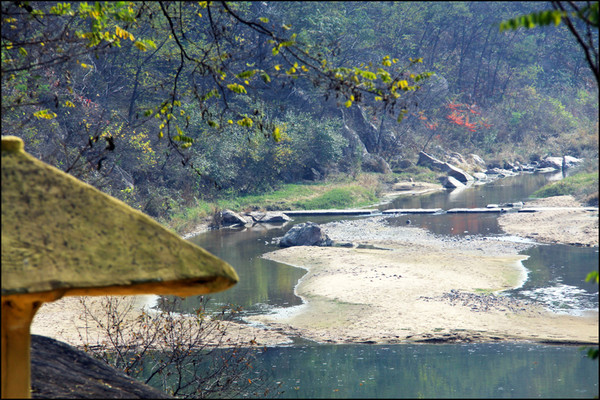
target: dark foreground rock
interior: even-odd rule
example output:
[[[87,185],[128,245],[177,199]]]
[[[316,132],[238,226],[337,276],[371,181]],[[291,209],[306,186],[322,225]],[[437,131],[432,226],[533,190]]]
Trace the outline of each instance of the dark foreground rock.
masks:
[[[156,389],[135,380],[116,369],[67,344],[44,336],[31,335],[31,376],[32,398],[174,398]]]
[[[331,246],[333,243],[329,237],[324,233],[318,225],[312,222],[307,222],[296,225],[289,230],[279,242],[280,247],[303,246]]]

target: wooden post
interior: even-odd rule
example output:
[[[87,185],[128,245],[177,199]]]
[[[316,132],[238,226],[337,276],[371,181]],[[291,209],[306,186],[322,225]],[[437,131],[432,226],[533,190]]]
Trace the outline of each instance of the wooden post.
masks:
[[[30,387],[30,326],[36,312],[42,304],[41,302],[33,302],[28,299],[21,303],[16,300],[2,300],[1,345],[1,368],[2,388],[1,392],[2,398],[31,398]]]

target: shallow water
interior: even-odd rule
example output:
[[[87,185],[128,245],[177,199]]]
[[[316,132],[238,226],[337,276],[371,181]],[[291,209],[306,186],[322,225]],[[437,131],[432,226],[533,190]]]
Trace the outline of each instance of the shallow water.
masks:
[[[388,346],[308,344],[304,343],[287,347],[275,347],[258,354],[254,366],[254,371],[266,371],[273,380],[282,382],[283,396],[291,398],[392,398],[425,397],[468,398],[541,397],[573,398],[598,396],[598,362],[588,359],[577,347],[506,343],[498,344],[392,345]],[[282,236],[294,224],[307,221],[321,223],[350,218],[342,217],[296,217],[294,223],[268,230],[258,228],[238,230],[228,229],[206,232],[190,240],[232,264],[240,276],[240,282],[230,290],[210,296],[214,307],[230,303],[243,306],[247,314],[270,312],[277,308],[288,308],[302,303],[292,290],[305,271],[261,258],[261,254],[278,249],[271,242],[273,238]],[[530,258],[522,263],[528,270],[528,279],[522,287],[507,294],[517,297],[534,299],[555,310],[577,314],[589,309],[598,310],[598,286],[583,281],[588,272],[598,268],[598,249],[559,245],[539,245],[524,251]],[[401,197],[389,204],[380,206],[381,210],[392,208],[433,208],[484,207],[488,204],[523,201],[533,192],[556,176],[536,174],[507,178],[485,185],[449,193],[445,191],[424,196]],[[387,219],[392,224],[405,224],[409,218],[412,226],[419,226],[439,235],[470,235],[499,236],[515,241],[502,233],[496,221],[498,214],[441,214],[437,215],[401,215]],[[191,311],[199,306],[198,298],[187,298],[183,311]]]
[[[215,308],[228,304],[241,305],[247,314],[265,313],[274,308],[289,307],[301,304],[301,300],[294,293],[295,284],[305,274],[304,270],[261,258],[262,254],[279,249],[272,242],[273,238],[283,236],[294,224],[309,221],[321,224],[342,219],[362,218],[363,217],[295,217],[293,222],[278,228],[266,230],[258,226],[248,229],[224,229],[206,232],[189,240],[228,262],[237,270],[241,282],[227,291],[211,295],[212,303]],[[523,287],[508,293],[517,297],[533,299],[542,302],[552,309],[566,311],[576,314],[598,307],[598,293],[597,286],[584,282],[587,273],[598,268],[598,248],[588,248],[560,245],[540,245],[525,251],[529,258],[522,263],[528,270],[528,280]],[[529,195],[549,181],[556,179],[556,174],[526,174],[499,180],[488,184],[452,192],[442,191],[423,196],[403,196],[386,205],[382,205],[378,209],[419,208],[441,208],[484,207],[488,204],[525,201]],[[435,234],[467,236],[471,235],[501,237],[507,240],[519,240],[503,234],[497,222],[498,214],[486,213],[448,213],[436,215],[425,214],[392,216],[386,220],[392,225],[406,226],[407,219],[411,220],[411,226],[421,227]],[[191,312],[199,306],[199,301],[193,297],[185,301],[183,311]],[[560,300],[553,296],[560,296]]]
[[[588,398],[598,395],[598,362],[586,358],[583,353],[574,347],[519,344],[492,344],[428,345],[309,345],[290,347],[269,348],[257,358],[254,368],[266,370],[274,382],[282,382],[283,396],[287,398],[512,398]]]

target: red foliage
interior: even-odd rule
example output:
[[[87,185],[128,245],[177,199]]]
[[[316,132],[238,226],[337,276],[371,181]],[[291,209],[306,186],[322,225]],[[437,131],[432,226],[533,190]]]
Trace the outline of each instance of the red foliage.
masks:
[[[467,105],[469,104],[455,103],[452,102],[447,104],[447,107],[452,110],[450,114],[445,117],[456,125],[463,126],[467,129],[472,132],[476,132],[478,125],[482,127],[488,128],[492,125],[486,123],[482,120],[478,122],[469,122],[469,117],[468,113],[471,113],[475,115],[482,115],[477,109],[477,104]]]

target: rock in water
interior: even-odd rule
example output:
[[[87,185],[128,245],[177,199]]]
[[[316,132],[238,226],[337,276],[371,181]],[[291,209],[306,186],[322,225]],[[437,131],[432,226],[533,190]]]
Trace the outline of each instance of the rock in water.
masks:
[[[280,241],[279,244],[281,247],[302,246],[331,246],[333,242],[321,229],[318,225],[312,222],[307,222],[296,225],[289,230]]]
[[[245,218],[235,212],[227,209],[220,212],[218,216],[219,220],[221,226],[236,226],[245,225],[249,222]]]

